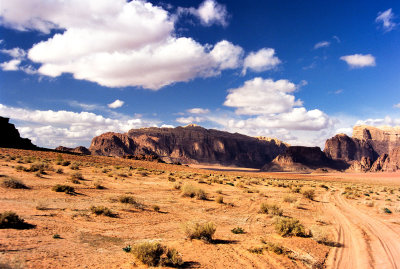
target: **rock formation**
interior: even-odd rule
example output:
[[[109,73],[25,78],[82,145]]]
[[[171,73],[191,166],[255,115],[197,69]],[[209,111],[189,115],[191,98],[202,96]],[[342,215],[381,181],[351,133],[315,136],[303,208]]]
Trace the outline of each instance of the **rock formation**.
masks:
[[[272,172],[310,172],[315,169],[320,169],[320,168],[333,170],[339,170],[344,169],[348,166],[345,162],[341,161],[335,161],[327,157],[324,152],[323,153],[319,147],[312,147],[292,146],[287,148],[286,152],[277,156],[273,161],[263,166],[262,170]]]
[[[10,148],[25,149],[38,149],[29,139],[25,138],[21,138],[19,132],[15,127],[13,124],[9,123],[9,118],[5,118],[0,116],[0,147]]]
[[[385,172],[392,172],[396,171],[400,169],[400,147],[397,147],[392,150],[389,154],[382,154],[373,164],[370,170],[372,172],[384,171]]]
[[[133,129],[124,134],[116,133],[106,133],[94,138],[89,149],[95,155],[117,156],[132,155],[138,155],[142,154],[147,155],[154,154],[161,157],[165,161],[169,162],[192,163],[217,164],[224,165],[260,168],[267,163],[286,150],[287,145],[277,140],[272,140],[260,139],[236,133],[231,133],[210,129],[206,129],[199,126],[189,125],[185,127],[167,128],[157,128],[153,127],[149,128]]]
[[[90,155],[91,153],[86,147],[80,146],[73,148],[66,147],[62,146],[60,146],[54,149],[57,151],[73,153],[81,154],[86,155]]]

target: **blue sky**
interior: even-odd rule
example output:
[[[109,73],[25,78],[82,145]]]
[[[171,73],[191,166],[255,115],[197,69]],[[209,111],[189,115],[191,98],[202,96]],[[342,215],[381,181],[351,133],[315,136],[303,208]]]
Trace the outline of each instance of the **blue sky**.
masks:
[[[400,1],[394,1],[288,1],[162,1],[90,0],[86,1],[0,0],[0,115],[10,117],[23,136],[30,138],[38,145],[47,147],[89,145],[92,137],[108,131],[125,132],[132,128],[155,126],[171,127],[195,123],[205,127],[253,135],[276,137],[292,144],[323,146],[325,140],[339,132],[351,133],[351,127],[356,124],[385,125],[400,125],[400,51]]]

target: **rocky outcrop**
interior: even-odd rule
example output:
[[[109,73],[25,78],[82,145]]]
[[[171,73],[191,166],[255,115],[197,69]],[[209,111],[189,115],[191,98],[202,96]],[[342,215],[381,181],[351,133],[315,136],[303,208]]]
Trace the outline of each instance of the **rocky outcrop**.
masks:
[[[323,153],[319,147],[312,147],[292,146],[287,149],[285,153],[279,155],[271,162],[263,166],[262,170],[272,172],[310,172],[316,169],[342,170],[348,167],[346,163],[342,161],[336,161],[326,156],[324,152]]]
[[[381,171],[386,172],[392,172],[396,171],[400,169],[400,147],[398,147],[394,149],[388,154],[382,154],[373,164],[370,170],[372,172],[377,172]]]
[[[149,128],[133,129],[124,134],[116,133],[106,133],[94,138],[89,149],[95,155],[117,156],[132,155],[138,155],[142,154],[147,155],[155,154],[168,162],[193,163],[216,164],[232,166],[250,167],[259,168],[273,159],[286,150],[287,146],[283,143],[277,140],[265,140],[234,133],[225,132],[212,129],[206,129],[199,126],[190,125],[185,127],[167,128],[157,128],[153,127]]]
[[[370,126],[361,125],[353,127],[353,134],[352,138],[357,139],[361,141],[367,141],[371,146],[377,154],[379,156],[386,153],[387,154],[391,152],[394,148],[400,147],[400,127],[389,127],[385,126],[381,127],[376,127]]]
[[[326,141],[324,151],[327,156],[333,159],[338,160],[342,160],[347,162],[351,161],[356,160],[360,161],[363,157],[368,158],[372,160],[376,160],[379,156],[374,149],[370,142],[366,140],[361,140],[357,138],[351,138],[344,134],[339,134],[331,138]]]
[[[366,157],[362,157],[360,161],[354,161],[351,165],[346,171],[349,172],[369,172],[373,164],[370,158]]]
[[[57,151],[73,153],[81,154],[86,155],[90,155],[91,153],[86,147],[80,146],[73,148],[66,147],[62,146],[60,146],[54,149]]]
[[[19,132],[15,127],[13,124],[9,123],[9,118],[5,118],[0,116],[0,147],[10,148],[25,149],[38,149],[38,147],[33,144],[32,144],[31,140],[30,140],[26,138],[21,138]]]

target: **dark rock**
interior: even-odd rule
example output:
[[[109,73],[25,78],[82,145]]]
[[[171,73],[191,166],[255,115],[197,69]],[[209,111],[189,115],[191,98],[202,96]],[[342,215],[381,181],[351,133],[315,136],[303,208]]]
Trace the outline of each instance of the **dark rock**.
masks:
[[[0,116],[0,147],[8,148],[27,149],[33,150],[34,149],[38,149],[38,147],[33,144],[32,144],[31,140],[30,140],[26,138],[21,138],[19,132],[15,127],[14,124],[9,123],[9,118],[5,118]]]

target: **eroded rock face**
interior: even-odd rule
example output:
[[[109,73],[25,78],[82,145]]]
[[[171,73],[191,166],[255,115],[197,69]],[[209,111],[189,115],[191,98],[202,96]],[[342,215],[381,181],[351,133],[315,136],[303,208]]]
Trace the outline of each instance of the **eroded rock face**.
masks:
[[[352,138],[370,142],[369,143],[372,147],[379,156],[386,153],[387,154],[391,152],[394,148],[400,147],[400,127],[378,127],[380,128],[369,126],[362,125],[353,127],[353,134]]]
[[[347,162],[355,160],[360,161],[364,157],[368,158],[372,160],[376,160],[379,156],[369,141],[365,140],[361,140],[357,138],[352,138],[344,134],[339,134],[331,138],[326,141],[324,151],[327,156],[335,160],[342,160]]]
[[[89,149],[93,154],[117,156],[147,154],[155,154],[165,160],[171,162],[216,164],[259,168],[287,149],[286,144],[276,140],[265,140],[234,133],[236,134],[210,129],[206,129],[198,126],[190,125],[185,127],[167,128],[149,128],[133,129],[124,134],[112,133],[106,133],[94,138]]]
[[[392,172],[396,171],[400,169],[400,147],[398,147],[394,149],[388,154],[383,154],[375,161],[370,170],[372,172],[384,171],[385,172]]]
[[[366,157],[362,157],[360,161],[354,161],[351,166],[347,169],[347,172],[369,172],[373,164],[370,158]]]
[[[25,149],[38,149],[38,147],[32,144],[32,143],[29,139],[25,138],[21,138],[19,132],[15,127],[13,124],[9,123],[9,118],[0,117],[0,147],[10,148]]]
[[[80,146],[73,148],[66,147],[62,146],[60,146],[54,149],[57,151],[68,152],[75,153],[79,154],[90,155],[91,153],[86,147]]]
[[[276,172],[310,172],[315,169],[323,168],[330,169],[339,170],[343,169],[347,167],[346,163],[341,161],[335,161],[327,157],[324,152],[323,153],[319,147],[312,147],[292,146],[287,149],[285,153],[279,155],[271,162],[265,165],[262,169],[263,171]]]

